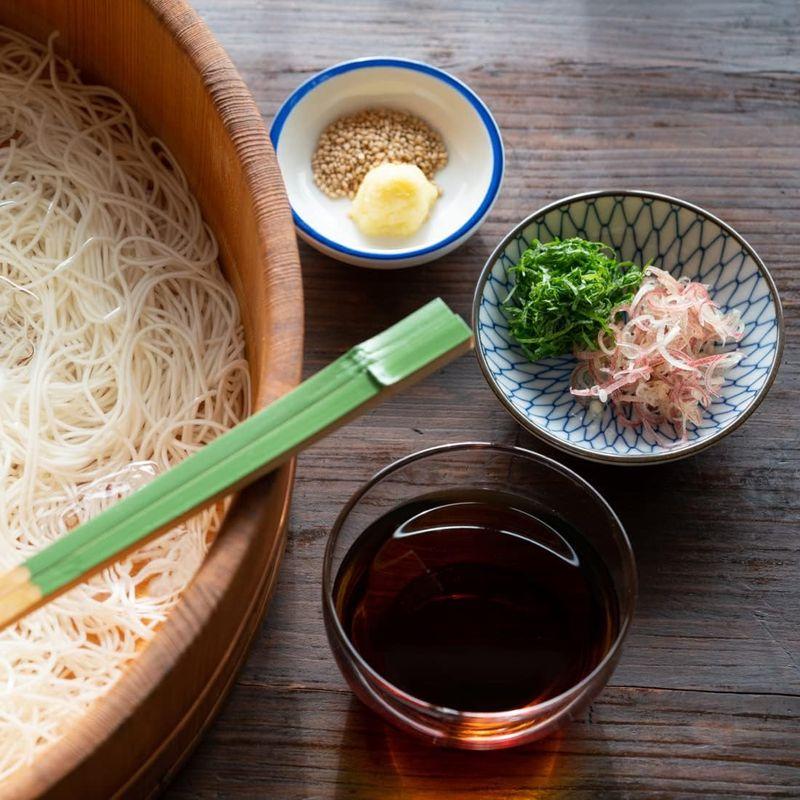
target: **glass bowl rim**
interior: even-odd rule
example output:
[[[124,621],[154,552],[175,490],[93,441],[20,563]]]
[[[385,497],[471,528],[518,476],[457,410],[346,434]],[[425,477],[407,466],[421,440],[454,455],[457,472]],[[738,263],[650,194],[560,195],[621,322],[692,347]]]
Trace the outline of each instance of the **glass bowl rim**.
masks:
[[[323,561],[322,588],[323,610],[339,641],[344,647],[349,658],[381,686],[388,687],[392,694],[406,706],[426,715],[480,721],[503,722],[542,714],[580,695],[618,656],[634,615],[638,592],[638,578],[634,551],[626,531],[619,518],[607,501],[589,482],[572,470],[549,456],[518,446],[479,441],[463,441],[434,446],[413,452],[394,461],[377,471],[354,492],[340,511],[327,537]],[[415,462],[434,456],[461,450],[489,450],[527,459],[560,474],[589,494],[606,512],[618,533],[623,552],[623,567],[630,580],[630,586],[627,596],[629,611],[622,616],[616,637],[604,656],[590,673],[565,691],[543,702],[501,711],[483,712],[458,710],[430,703],[403,691],[369,665],[354,646],[342,625],[334,606],[331,576],[334,547],[346,518],[367,492],[391,474]]]

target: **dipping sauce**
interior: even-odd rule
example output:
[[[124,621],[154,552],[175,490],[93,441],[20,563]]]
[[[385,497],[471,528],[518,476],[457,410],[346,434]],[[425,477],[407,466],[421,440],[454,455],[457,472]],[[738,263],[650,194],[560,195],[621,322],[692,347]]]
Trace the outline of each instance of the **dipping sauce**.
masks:
[[[586,540],[576,531],[517,496],[485,490],[457,489],[430,494],[396,507],[372,523],[351,546],[337,574],[333,594],[337,614],[352,644],[375,671],[402,691],[435,705],[463,711],[486,712],[509,710],[548,700],[574,686],[594,669],[615,641],[619,626],[618,603],[607,567]]]

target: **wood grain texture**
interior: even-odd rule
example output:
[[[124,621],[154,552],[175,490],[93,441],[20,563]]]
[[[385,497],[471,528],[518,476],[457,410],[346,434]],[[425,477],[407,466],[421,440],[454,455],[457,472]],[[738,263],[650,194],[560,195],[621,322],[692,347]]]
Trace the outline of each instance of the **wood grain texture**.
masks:
[[[309,0],[195,0],[197,7],[241,71],[268,121],[289,92],[316,71],[347,57],[386,54],[416,57],[450,70],[476,89],[497,116],[508,152],[506,179],[498,203],[479,233],[458,251],[427,267],[389,274],[349,268],[301,247],[307,313],[306,370],[312,372],[351,345],[437,294],[468,315],[477,274],[499,238],[523,216],[548,202],[573,192],[614,186],[650,189],[677,195],[719,214],[749,240],[775,275],[787,315],[787,346],[781,372],[766,401],[743,428],[712,449],[688,460],[658,467],[625,470],[580,462],[548,450],[518,428],[495,400],[470,356],[326,439],[300,457],[287,551],[271,611],[221,716],[165,795],[169,800],[403,798],[446,799],[800,797],[800,441],[796,410],[800,378],[800,7],[795,0],[699,0],[689,3],[629,0],[515,2],[383,0]],[[547,451],[595,483],[618,511],[635,544],[642,583],[636,621],[609,689],[558,738],[517,752],[465,754],[429,750],[390,730],[351,699],[325,642],[319,599],[323,542],[339,508],[357,485],[389,461],[423,446],[464,439],[491,439]]]
[[[273,151],[254,101],[232,64],[193,10],[180,0],[4,0],[0,5],[0,22],[44,40],[53,29],[61,31],[56,48],[75,62],[88,78],[114,87],[130,102],[144,126],[162,139],[176,156],[219,242],[222,266],[240,298],[252,376],[254,406],[258,409],[299,382],[302,351],[302,287],[291,218]],[[206,562],[163,628],[110,693],[30,768],[21,771],[0,787],[2,798],[76,798],[104,800],[112,796],[143,797],[154,791],[193,744],[224,695],[271,596],[283,547],[294,468],[291,462],[243,493],[233,508]]]

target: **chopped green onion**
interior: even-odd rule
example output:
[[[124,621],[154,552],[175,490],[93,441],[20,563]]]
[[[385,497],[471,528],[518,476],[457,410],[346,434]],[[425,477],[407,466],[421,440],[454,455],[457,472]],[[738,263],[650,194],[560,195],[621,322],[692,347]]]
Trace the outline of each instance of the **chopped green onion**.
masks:
[[[618,261],[610,247],[602,243],[572,238],[544,243],[535,239],[522,254],[519,263],[509,269],[515,284],[503,304],[512,336],[531,360],[566,354],[575,350],[596,350],[600,330],[611,332],[610,325],[618,307],[630,301],[643,279],[643,270],[630,262]]]

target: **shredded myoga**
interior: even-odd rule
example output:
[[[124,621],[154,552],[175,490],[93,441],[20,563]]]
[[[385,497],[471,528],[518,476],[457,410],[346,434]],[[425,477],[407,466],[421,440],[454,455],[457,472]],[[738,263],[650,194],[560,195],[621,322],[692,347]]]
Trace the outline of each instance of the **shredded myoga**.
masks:
[[[651,266],[647,268],[640,288],[630,303],[615,309],[609,331],[604,329],[598,336],[598,349],[577,352],[579,363],[572,376],[572,394],[596,399],[603,403],[611,401],[622,426],[643,426],[661,445],[672,443],[655,429],[664,422],[671,423],[682,440],[686,438],[688,424],[700,424],[702,413],[718,395],[727,370],[739,362],[742,353],[734,351],[720,351],[720,347],[741,340],[743,333],[743,323],[736,313],[723,313],[710,297],[707,288],[701,283],[672,277],[668,272]]]
[[[249,376],[238,304],[217,263],[217,246],[179,169],[162,143],[144,134],[126,103],[110,89],[82,83],[74,67],[54,55],[52,38],[48,47],[0,28],[0,500],[0,568],[6,570],[231,427],[248,412]],[[218,510],[196,516],[0,634],[0,779],[29,761],[112,686],[162,622],[201,563],[218,520]]]

